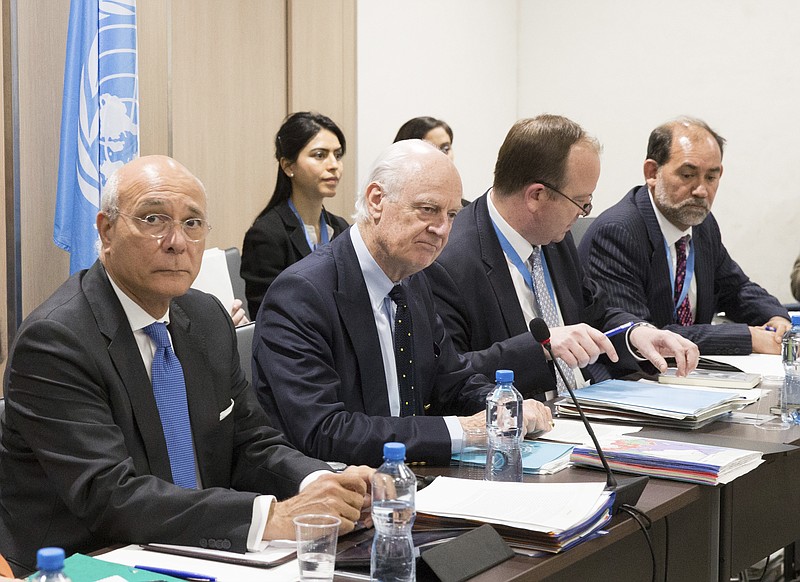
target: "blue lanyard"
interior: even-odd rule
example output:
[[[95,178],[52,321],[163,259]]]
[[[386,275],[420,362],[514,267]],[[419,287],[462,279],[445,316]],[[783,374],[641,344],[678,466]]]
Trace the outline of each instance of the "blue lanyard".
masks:
[[[674,314],[677,319],[677,309],[682,304],[688,293],[694,273],[695,263],[693,244],[693,236],[689,240],[689,249],[687,254],[686,275],[680,297],[674,306]],[[672,293],[674,299],[675,287],[675,272],[672,266],[672,260],[671,249],[673,245],[669,245],[664,238],[665,249],[667,257],[669,269]]]
[[[527,286],[536,298],[531,272],[525,263],[520,257],[506,237],[492,220],[492,224],[503,251],[522,276]],[[554,305],[556,305],[556,301],[551,278],[545,257],[542,250],[541,258],[544,276],[546,285]]]
[[[297,218],[304,232],[309,248],[313,251],[319,246],[329,243],[329,236],[326,221],[325,223],[324,208],[320,215],[320,223],[319,227],[320,239],[320,244],[318,245],[314,243],[305,227],[304,223],[291,199],[289,199],[288,202],[289,207]]]

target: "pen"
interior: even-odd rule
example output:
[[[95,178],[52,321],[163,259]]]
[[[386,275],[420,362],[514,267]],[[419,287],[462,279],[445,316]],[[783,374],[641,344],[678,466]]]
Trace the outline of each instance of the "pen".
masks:
[[[195,573],[158,567],[143,565],[135,565],[134,568],[184,579],[194,582],[216,582],[216,577]]]
[[[767,331],[775,332],[776,330],[776,328],[772,326],[768,326],[768,325],[763,328]]]
[[[604,335],[609,338],[613,337],[627,330],[633,326],[636,322],[627,322],[605,332],[604,331]]]

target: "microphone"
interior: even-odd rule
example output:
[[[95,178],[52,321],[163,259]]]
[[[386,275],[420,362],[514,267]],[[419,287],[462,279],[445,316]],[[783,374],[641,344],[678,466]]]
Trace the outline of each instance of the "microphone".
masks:
[[[555,368],[565,385],[584,425],[591,438],[598,453],[599,458],[607,475],[606,490],[615,491],[615,498],[612,508],[614,515],[618,512],[620,506],[625,505],[635,506],[650,478],[646,476],[630,477],[618,482],[609,465],[591,425],[584,413],[561,369],[556,358],[553,354],[550,339],[550,331],[545,321],[541,318],[534,318],[528,326],[535,341],[540,344],[550,355]]]

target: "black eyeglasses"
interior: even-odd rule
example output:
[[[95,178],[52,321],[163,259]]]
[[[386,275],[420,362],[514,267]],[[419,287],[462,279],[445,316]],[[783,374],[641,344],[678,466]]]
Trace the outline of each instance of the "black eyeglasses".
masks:
[[[580,204],[573,199],[557,189],[553,186],[543,181],[538,180],[534,182],[541,184],[545,187],[551,190],[565,198],[581,210],[583,216],[585,217],[589,215],[593,207],[591,201],[584,204]]]

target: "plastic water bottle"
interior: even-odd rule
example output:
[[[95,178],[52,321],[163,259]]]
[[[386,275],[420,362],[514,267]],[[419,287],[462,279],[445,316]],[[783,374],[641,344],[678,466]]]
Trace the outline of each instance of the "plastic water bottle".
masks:
[[[390,442],[384,444],[384,462],[372,477],[372,515],[375,531],[371,554],[371,580],[386,582],[413,582],[415,578],[415,550],[411,533],[415,515],[416,477],[404,463],[406,449],[403,443]]]
[[[37,556],[37,564],[38,572],[28,579],[35,582],[71,582],[70,578],[63,571],[65,557],[65,553],[62,548],[52,547],[38,549]]]
[[[795,424],[800,424],[800,316],[794,315],[792,319],[792,327],[784,335],[782,341],[782,358],[785,375],[783,386],[781,392],[781,415],[783,421]]]
[[[485,480],[521,482],[523,473],[522,467],[521,448],[523,413],[522,395],[513,386],[514,373],[510,370],[496,370],[496,389],[487,396],[486,413],[486,424],[488,444]]]

